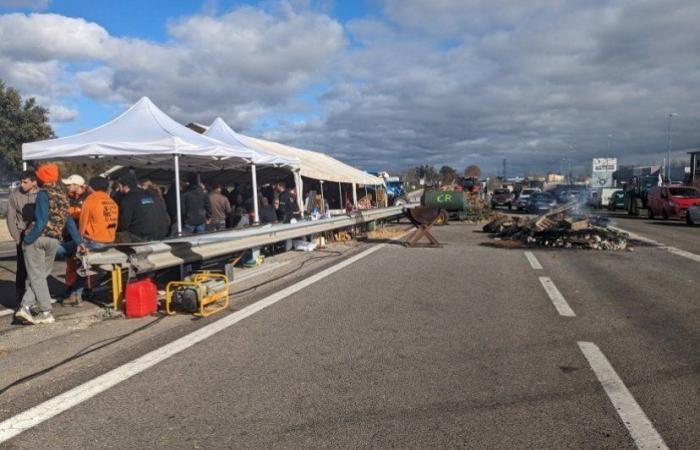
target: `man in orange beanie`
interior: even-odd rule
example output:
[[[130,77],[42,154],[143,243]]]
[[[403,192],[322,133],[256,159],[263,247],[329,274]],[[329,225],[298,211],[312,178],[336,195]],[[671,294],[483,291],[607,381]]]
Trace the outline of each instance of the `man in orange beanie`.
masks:
[[[68,200],[66,196],[57,185],[59,178],[59,170],[56,164],[46,164],[39,167],[36,171],[37,178],[42,189],[37,193],[33,223],[29,225],[22,242],[22,248],[27,268],[28,285],[20,307],[15,314],[15,318],[22,322],[30,324],[40,324],[53,323],[55,320],[51,312],[51,299],[48,287],[47,278],[51,273],[56,253],[64,228],[68,230],[73,240],[82,246],[82,241],[74,220],[70,217]],[[38,303],[40,312],[35,316],[31,313],[31,307]]]

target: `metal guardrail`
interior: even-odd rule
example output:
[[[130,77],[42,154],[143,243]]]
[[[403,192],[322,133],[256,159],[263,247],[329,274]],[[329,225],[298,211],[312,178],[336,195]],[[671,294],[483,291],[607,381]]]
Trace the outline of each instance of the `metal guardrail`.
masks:
[[[312,221],[301,221],[294,224],[284,224],[268,225],[240,230],[229,230],[209,234],[188,236],[160,242],[114,247],[104,251],[91,252],[80,259],[84,268],[99,268],[103,270],[112,270],[117,266],[131,269],[135,273],[145,273],[176,266],[205,260],[252,248],[323,232],[339,229],[373,221],[395,217],[404,213],[404,207],[397,206],[387,208],[359,211],[336,217]]]

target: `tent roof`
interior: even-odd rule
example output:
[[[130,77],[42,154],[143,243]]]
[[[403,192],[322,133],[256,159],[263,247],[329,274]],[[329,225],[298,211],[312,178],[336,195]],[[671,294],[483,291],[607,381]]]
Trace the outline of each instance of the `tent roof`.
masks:
[[[356,168],[341,162],[325,154],[309,150],[302,149],[274,142],[243,135],[232,130],[222,120],[218,119],[211,125],[210,130],[220,121],[225,125],[231,138],[245,146],[271,154],[287,158],[297,158],[299,162],[300,172],[303,177],[333,182],[354,183],[362,185],[384,185],[384,179],[376,177]]]
[[[299,167],[300,163],[299,158],[294,156],[287,156],[270,153],[259,148],[250,147],[241,139],[239,134],[234,131],[219,117],[213,122],[209,128],[205,128],[204,135],[236,147],[244,147],[254,152],[253,162],[257,165],[271,165],[278,166]]]
[[[195,132],[175,121],[162,111],[146,97],[142,97],[139,101],[115,119],[96,128],[72,136],[22,144],[22,155],[24,160],[47,160],[68,159],[90,161],[97,159],[101,162],[124,165],[139,166],[147,165],[152,166],[171,165],[172,156],[177,154],[187,158],[189,166],[195,166],[199,169],[229,167],[249,164],[255,157],[255,152],[248,148],[227,144]]]

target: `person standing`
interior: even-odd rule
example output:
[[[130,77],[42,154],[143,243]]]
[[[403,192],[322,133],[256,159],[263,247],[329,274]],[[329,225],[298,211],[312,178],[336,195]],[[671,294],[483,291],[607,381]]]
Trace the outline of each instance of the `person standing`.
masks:
[[[196,175],[192,175],[189,180],[189,187],[182,198],[183,202],[182,215],[183,213],[185,231],[192,233],[202,233],[206,231],[206,226],[209,222],[211,218],[211,204],[208,195],[198,181]]]
[[[141,242],[155,240],[159,238],[159,216],[165,208],[160,208],[155,197],[139,187],[137,179],[134,174],[126,174],[119,179],[122,195],[119,204],[119,216],[117,230],[120,242]]]
[[[19,309],[14,315],[17,320],[30,324],[40,324],[53,323],[55,320],[52,314],[51,300],[47,279],[52,270],[57,248],[63,232],[67,228],[72,238],[79,245],[79,251],[83,250],[82,241],[74,221],[69,214],[69,202],[67,196],[57,185],[59,178],[59,167],[55,164],[44,164],[35,171],[41,190],[37,193],[34,211],[34,220],[23,237],[22,248],[27,269],[28,285]],[[39,312],[35,317],[31,311],[31,307],[38,303]]]
[[[11,192],[8,199],[7,220],[8,229],[16,244],[16,252],[17,262],[15,286],[16,303],[20,303],[25,292],[26,286],[27,275],[22,246],[22,240],[27,227],[27,223],[23,214],[28,208],[32,208],[35,202],[38,189],[37,184],[37,179],[34,170],[26,170],[21,173],[20,178],[20,186]],[[31,213],[29,219],[33,218],[33,213]]]
[[[228,198],[222,194],[222,186],[217,183],[213,183],[212,190],[209,195],[209,199],[211,210],[211,222],[209,226],[210,230],[215,231],[224,230],[226,227],[226,218],[233,212]]]
[[[277,182],[277,191],[279,194],[279,211],[281,211],[281,217],[280,221],[285,223],[289,223],[298,209],[296,204],[296,200],[293,194],[288,190],[284,181]]]

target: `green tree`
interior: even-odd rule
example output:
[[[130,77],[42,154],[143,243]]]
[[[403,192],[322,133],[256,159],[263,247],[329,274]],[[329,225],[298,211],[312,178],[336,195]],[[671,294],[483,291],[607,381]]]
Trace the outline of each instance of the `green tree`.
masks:
[[[464,173],[464,177],[469,178],[479,178],[481,174],[481,170],[479,166],[477,165],[470,165],[465,168]]]
[[[445,165],[440,168],[439,173],[439,177],[440,181],[444,184],[451,184],[455,182],[458,178],[457,171],[453,168],[449,166]]]
[[[23,143],[56,137],[49,123],[48,114],[48,109],[38,105],[34,98],[23,99],[15,88],[7,87],[0,79],[0,157],[5,166],[9,166],[13,170],[19,169],[21,164],[21,147]]]

